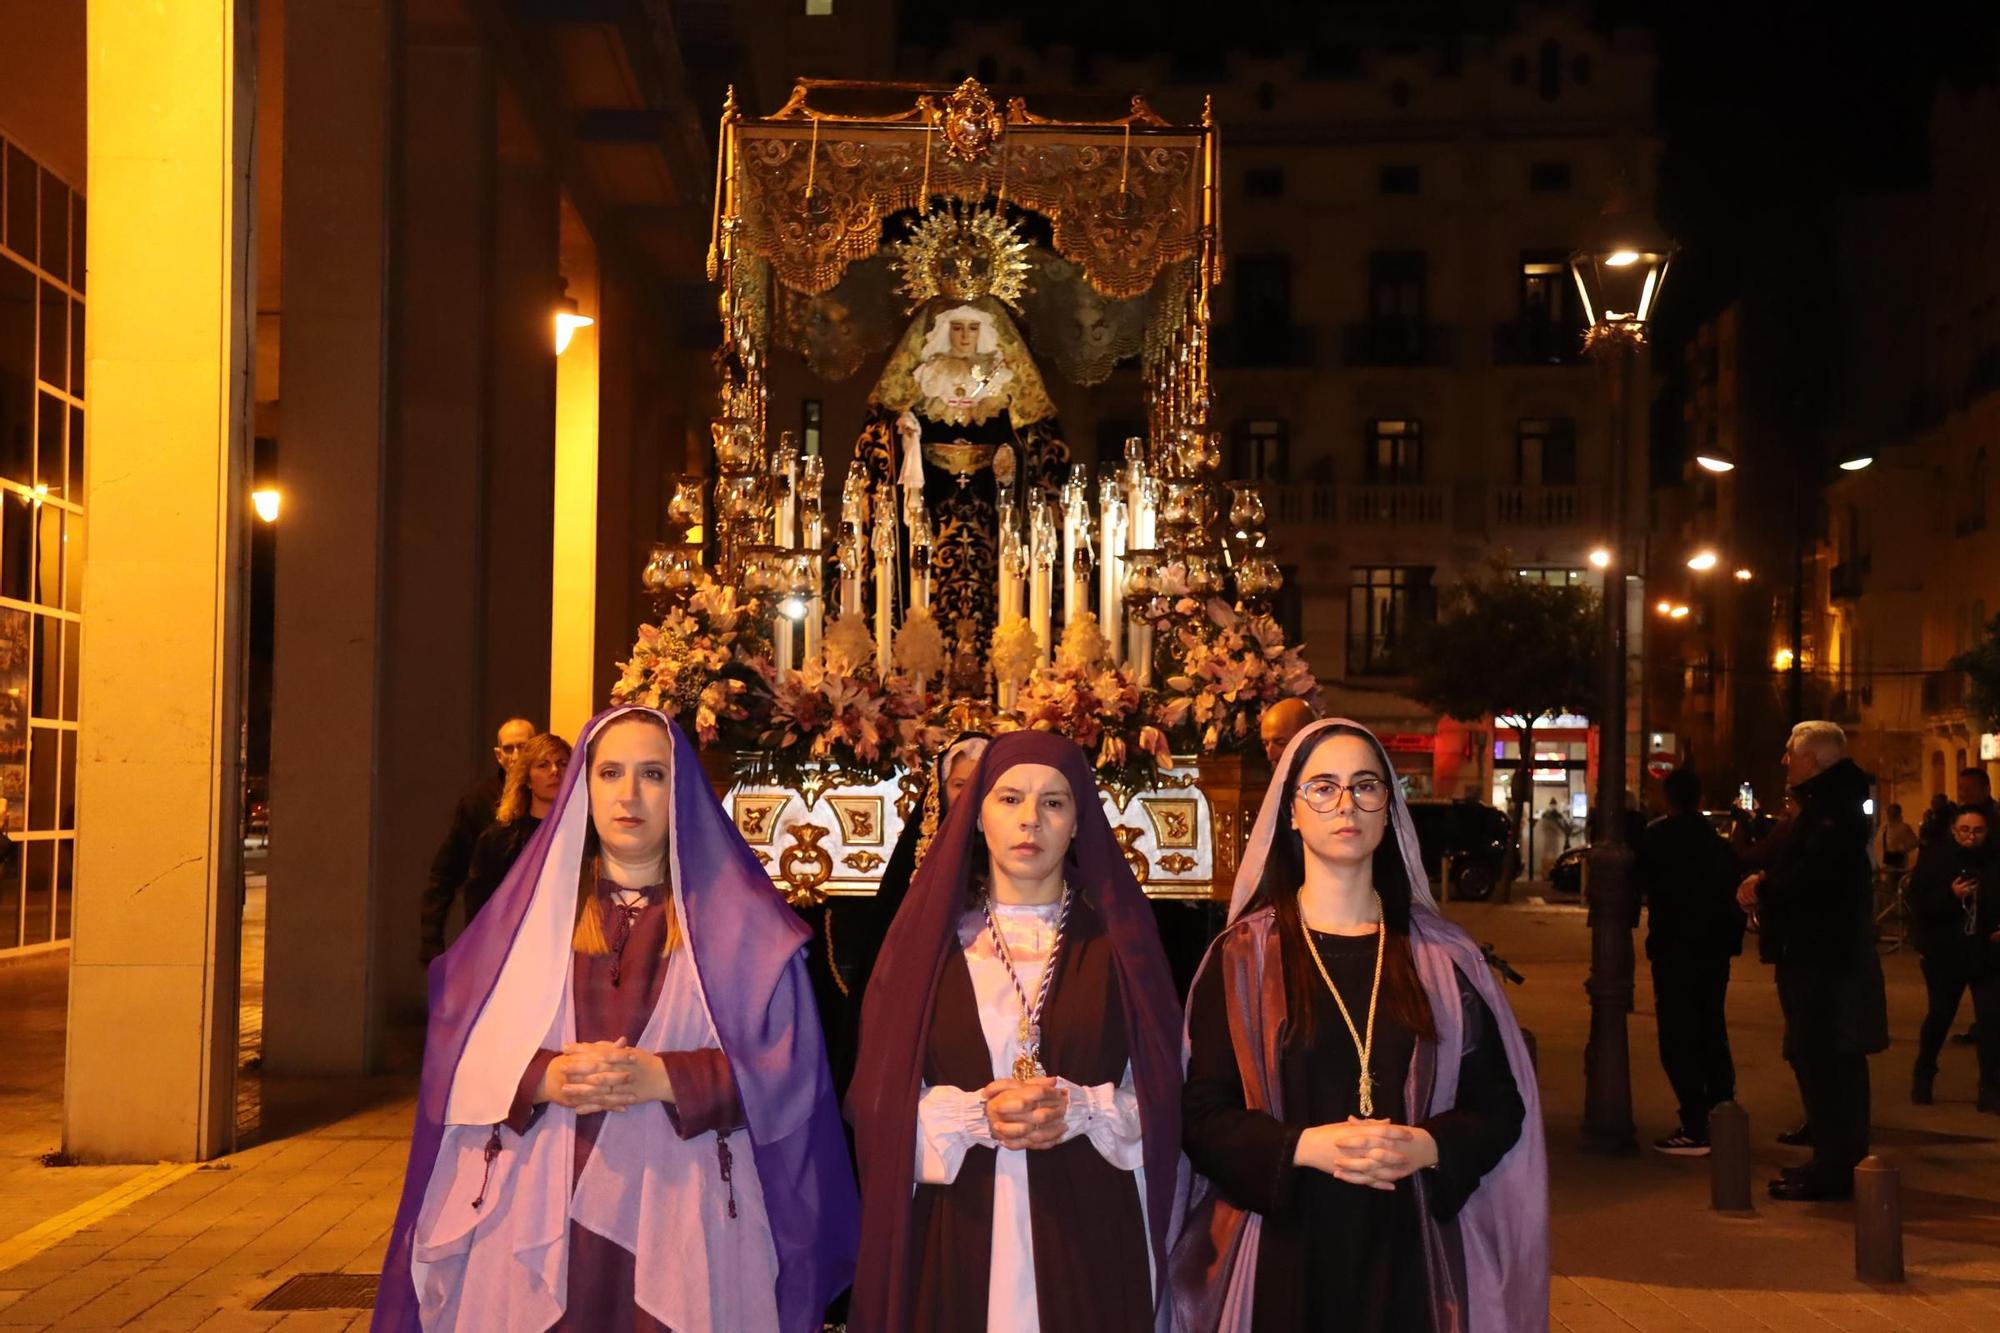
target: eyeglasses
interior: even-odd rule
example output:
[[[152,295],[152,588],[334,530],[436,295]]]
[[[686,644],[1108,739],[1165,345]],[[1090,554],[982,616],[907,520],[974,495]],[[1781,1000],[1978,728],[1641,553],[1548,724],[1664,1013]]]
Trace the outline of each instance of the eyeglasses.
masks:
[[[1343,794],[1347,795],[1356,810],[1368,813],[1381,812],[1389,802],[1390,788],[1382,779],[1371,777],[1360,778],[1350,785],[1344,785],[1333,778],[1315,777],[1301,782],[1296,789],[1297,794],[1315,813],[1329,813],[1337,807]]]

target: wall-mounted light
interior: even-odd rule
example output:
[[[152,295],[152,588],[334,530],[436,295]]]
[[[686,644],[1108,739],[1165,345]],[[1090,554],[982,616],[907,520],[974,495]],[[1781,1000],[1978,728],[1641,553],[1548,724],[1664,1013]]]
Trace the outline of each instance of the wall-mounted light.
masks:
[[[1733,577],[1740,582],[1750,582],[1754,577],[1753,571],[1747,567],[1735,569]]]
[[[250,498],[257,517],[266,524],[274,524],[279,518],[282,506],[282,493],[274,487],[262,487],[253,491]]]
[[[558,300],[554,318],[554,350],[557,355],[563,354],[569,347],[577,329],[590,326],[594,323],[593,319],[580,313],[580,303],[567,293],[567,280],[563,281],[563,294]]]
[[[1695,456],[1695,462],[1703,469],[1713,474],[1725,474],[1734,470],[1737,465],[1728,451],[1717,447],[1700,450]]]
[[[1669,617],[1674,620],[1681,620],[1687,618],[1690,613],[1690,607],[1685,604],[1675,604],[1669,612]]]
[[[1873,456],[1868,454],[1857,454],[1839,461],[1838,466],[1842,471],[1857,472],[1871,466],[1874,460]]]
[[[1590,564],[1595,568],[1602,570],[1608,569],[1611,563],[1612,555],[1609,549],[1604,547],[1599,547],[1590,551],[1587,558]]]
[[[1662,616],[1670,616],[1674,604],[1666,600],[1662,600],[1656,603],[1656,612]]]
[[[1685,563],[1687,568],[1696,572],[1707,572],[1714,569],[1719,563],[1719,554],[1711,548],[1705,548],[1692,554]]]
[[[1790,648],[1780,648],[1773,655],[1773,668],[1778,671],[1788,671],[1793,667],[1794,655]]]

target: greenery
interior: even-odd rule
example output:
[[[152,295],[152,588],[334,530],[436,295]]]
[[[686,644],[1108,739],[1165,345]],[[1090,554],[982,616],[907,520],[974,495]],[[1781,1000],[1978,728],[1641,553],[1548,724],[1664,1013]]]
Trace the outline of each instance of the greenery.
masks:
[[[1973,647],[1949,660],[1949,668],[1963,672],[1966,677],[1965,705],[1969,714],[1980,723],[1982,731],[2000,731],[2000,616],[1995,616],[1985,627],[1983,635]]]
[[[1510,812],[1518,827],[1521,805],[1530,792],[1534,726],[1552,713],[1595,713],[1600,665],[1601,601],[1589,588],[1553,585],[1521,579],[1508,567],[1494,567],[1482,576],[1459,582],[1443,592],[1436,621],[1417,627],[1407,639],[1402,666],[1414,679],[1412,698],[1462,722],[1511,719],[1519,739],[1517,795]]]

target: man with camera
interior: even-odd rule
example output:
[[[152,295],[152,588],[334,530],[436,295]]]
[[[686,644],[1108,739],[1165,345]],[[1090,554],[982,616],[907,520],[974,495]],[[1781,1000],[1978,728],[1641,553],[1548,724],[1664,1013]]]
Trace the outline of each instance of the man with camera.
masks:
[[[1977,803],[1958,808],[1950,826],[1950,840],[1923,848],[1909,892],[1914,941],[1920,953],[1929,1000],[1912,1078],[1912,1103],[1932,1104],[1938,1058],[1965,992],[1971,988],[1980,1033],[1978,1110],[2000,1115],[2000,872],[1996,872],[1989,811]]]

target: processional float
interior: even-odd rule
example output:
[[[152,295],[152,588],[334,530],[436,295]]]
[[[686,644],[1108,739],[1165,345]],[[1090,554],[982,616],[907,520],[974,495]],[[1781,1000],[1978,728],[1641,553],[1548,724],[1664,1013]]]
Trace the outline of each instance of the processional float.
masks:
[[[1217,127],[1170,124],[1134,95],[1125,114],[1098,120],[1050,118],[966,80],[955,88],[801,80],[775,115],[748,117],[728,98],[722,115],[709,275],[720,292],[719,403],[708,470],[676,479],[668,511],[673,540],[656,546],[642,574],[655,610],[622,668],[614,697],[673,711],[698,739],[711,778],[772,880],[798,905],[873,891],[905,822],[917,816],[929,760],[962,731],[1038,727],[1071,735],[1093,756],[1111,824],[1140,883],[1156,897],[1225,898],[1266,774],[1256,724],[1266,704],[1318,686],[1270,613],[1280,571],[1264,551],[1265,508],[1254,486],[1219,482],[1222,445],[1209,417],[1210,290],[1222,279]],[[888,348],[833,514],[826,512],[826,459],[769,430],[767,374],[775,355],[796,353],[827,379],[854,374]],[[1092,387],[1134,360],[1143,368],[1147,431],[1098,469],[1070,459],[1040,366]]]

